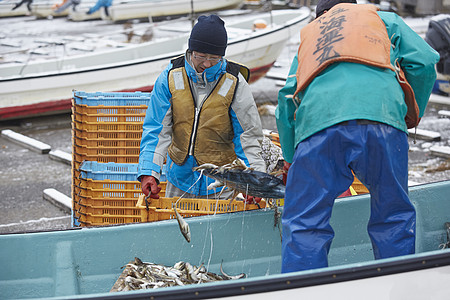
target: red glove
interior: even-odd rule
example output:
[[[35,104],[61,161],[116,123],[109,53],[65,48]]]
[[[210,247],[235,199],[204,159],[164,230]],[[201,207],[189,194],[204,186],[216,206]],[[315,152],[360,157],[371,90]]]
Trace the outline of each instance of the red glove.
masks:
[[[150,198],[157,199],[161,198],[160,197],[158,193],[161,191],[161,187],[159,187],[156,179],[152,176],[142,176],[141,183],[142,192],[147,196],[148,196],[150,192]]]
[[[245,201],[248,204],[259,204],[257,203],[261,202],[262,198],[258,197],[250,196],[252,195],[247,195]]]
[[[288,172],[291,165],[292,164],[285,161],[284,163],[283,172],[283,178],[282,178],[284,185],[286,185],[287,177]]]

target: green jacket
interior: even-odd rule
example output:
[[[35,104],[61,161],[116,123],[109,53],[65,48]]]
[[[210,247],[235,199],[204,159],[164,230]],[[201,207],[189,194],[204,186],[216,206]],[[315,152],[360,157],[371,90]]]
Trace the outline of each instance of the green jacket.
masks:
[[[287,162],[292,162],[296,146],[303,140],[324,129],[344,121],[359,119],[365,119],[384,123],[406,132],[407,128],[404,120],[407,110],[403,92],[392,70],[373,67],[355,63],[346,62],[334,63],[321,72],[298,96],[299,100],[295,101],[291,98],[296,89],[297,81],[295,76],[297,69],[297,56],[294,57],[286,84],[279,92],[276,113],[277,126],[284,157]],[[439,54],[433,49],[418,35],[396,14],[385,12],[377,12],[385,24],[393,45],[390,51],[392,65],[398,59],[415,94],[421,117],[424,113],[433,86],[436,79],[435,65],[439,59]]]

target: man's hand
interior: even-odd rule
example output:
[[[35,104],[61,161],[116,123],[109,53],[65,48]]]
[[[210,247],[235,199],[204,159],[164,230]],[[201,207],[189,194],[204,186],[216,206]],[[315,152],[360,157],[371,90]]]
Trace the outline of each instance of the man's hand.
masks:
[[[283,178],[282,178],[284,185],[286,185],[287,177],[288,172],[291,165],[292,164],[285,161],[284,163],[283,172]]]
[[[141,183],[142,192],[148,197],[150,193],[150,198],[157,199],[161,198],[160,197],[158,193],[161,191],[161,187],[159,187],[155,177],[151,176],[142,176]]]

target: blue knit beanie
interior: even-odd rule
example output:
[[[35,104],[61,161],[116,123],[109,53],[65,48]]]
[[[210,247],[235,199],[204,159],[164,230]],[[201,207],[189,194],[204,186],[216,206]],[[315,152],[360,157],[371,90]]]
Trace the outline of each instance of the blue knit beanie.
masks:
[[[226,30],[224,26],[224,21],[216,15],[205,16],[203,15],[198,18],[198,22],[194,26],[191,32],[189,40],[188,45],[189,50],[204,53],[216,55],[224,56],[227,45],[227,34]]]

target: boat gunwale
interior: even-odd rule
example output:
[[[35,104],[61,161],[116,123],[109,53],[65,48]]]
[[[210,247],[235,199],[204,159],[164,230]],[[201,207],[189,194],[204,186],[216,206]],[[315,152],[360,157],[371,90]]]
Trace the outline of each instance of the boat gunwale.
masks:
[[[318,286],[372,278],[449,266],[450,262],[450,249],[444,249],[372,261],[311,270],[265,276],[260,276],[237,280],[222,281],[199,285],[176,286],[166,289],[157,289],[115,293],[103,293],[78,295],[73,299],[180,299],[206,299],[249,295]]]

